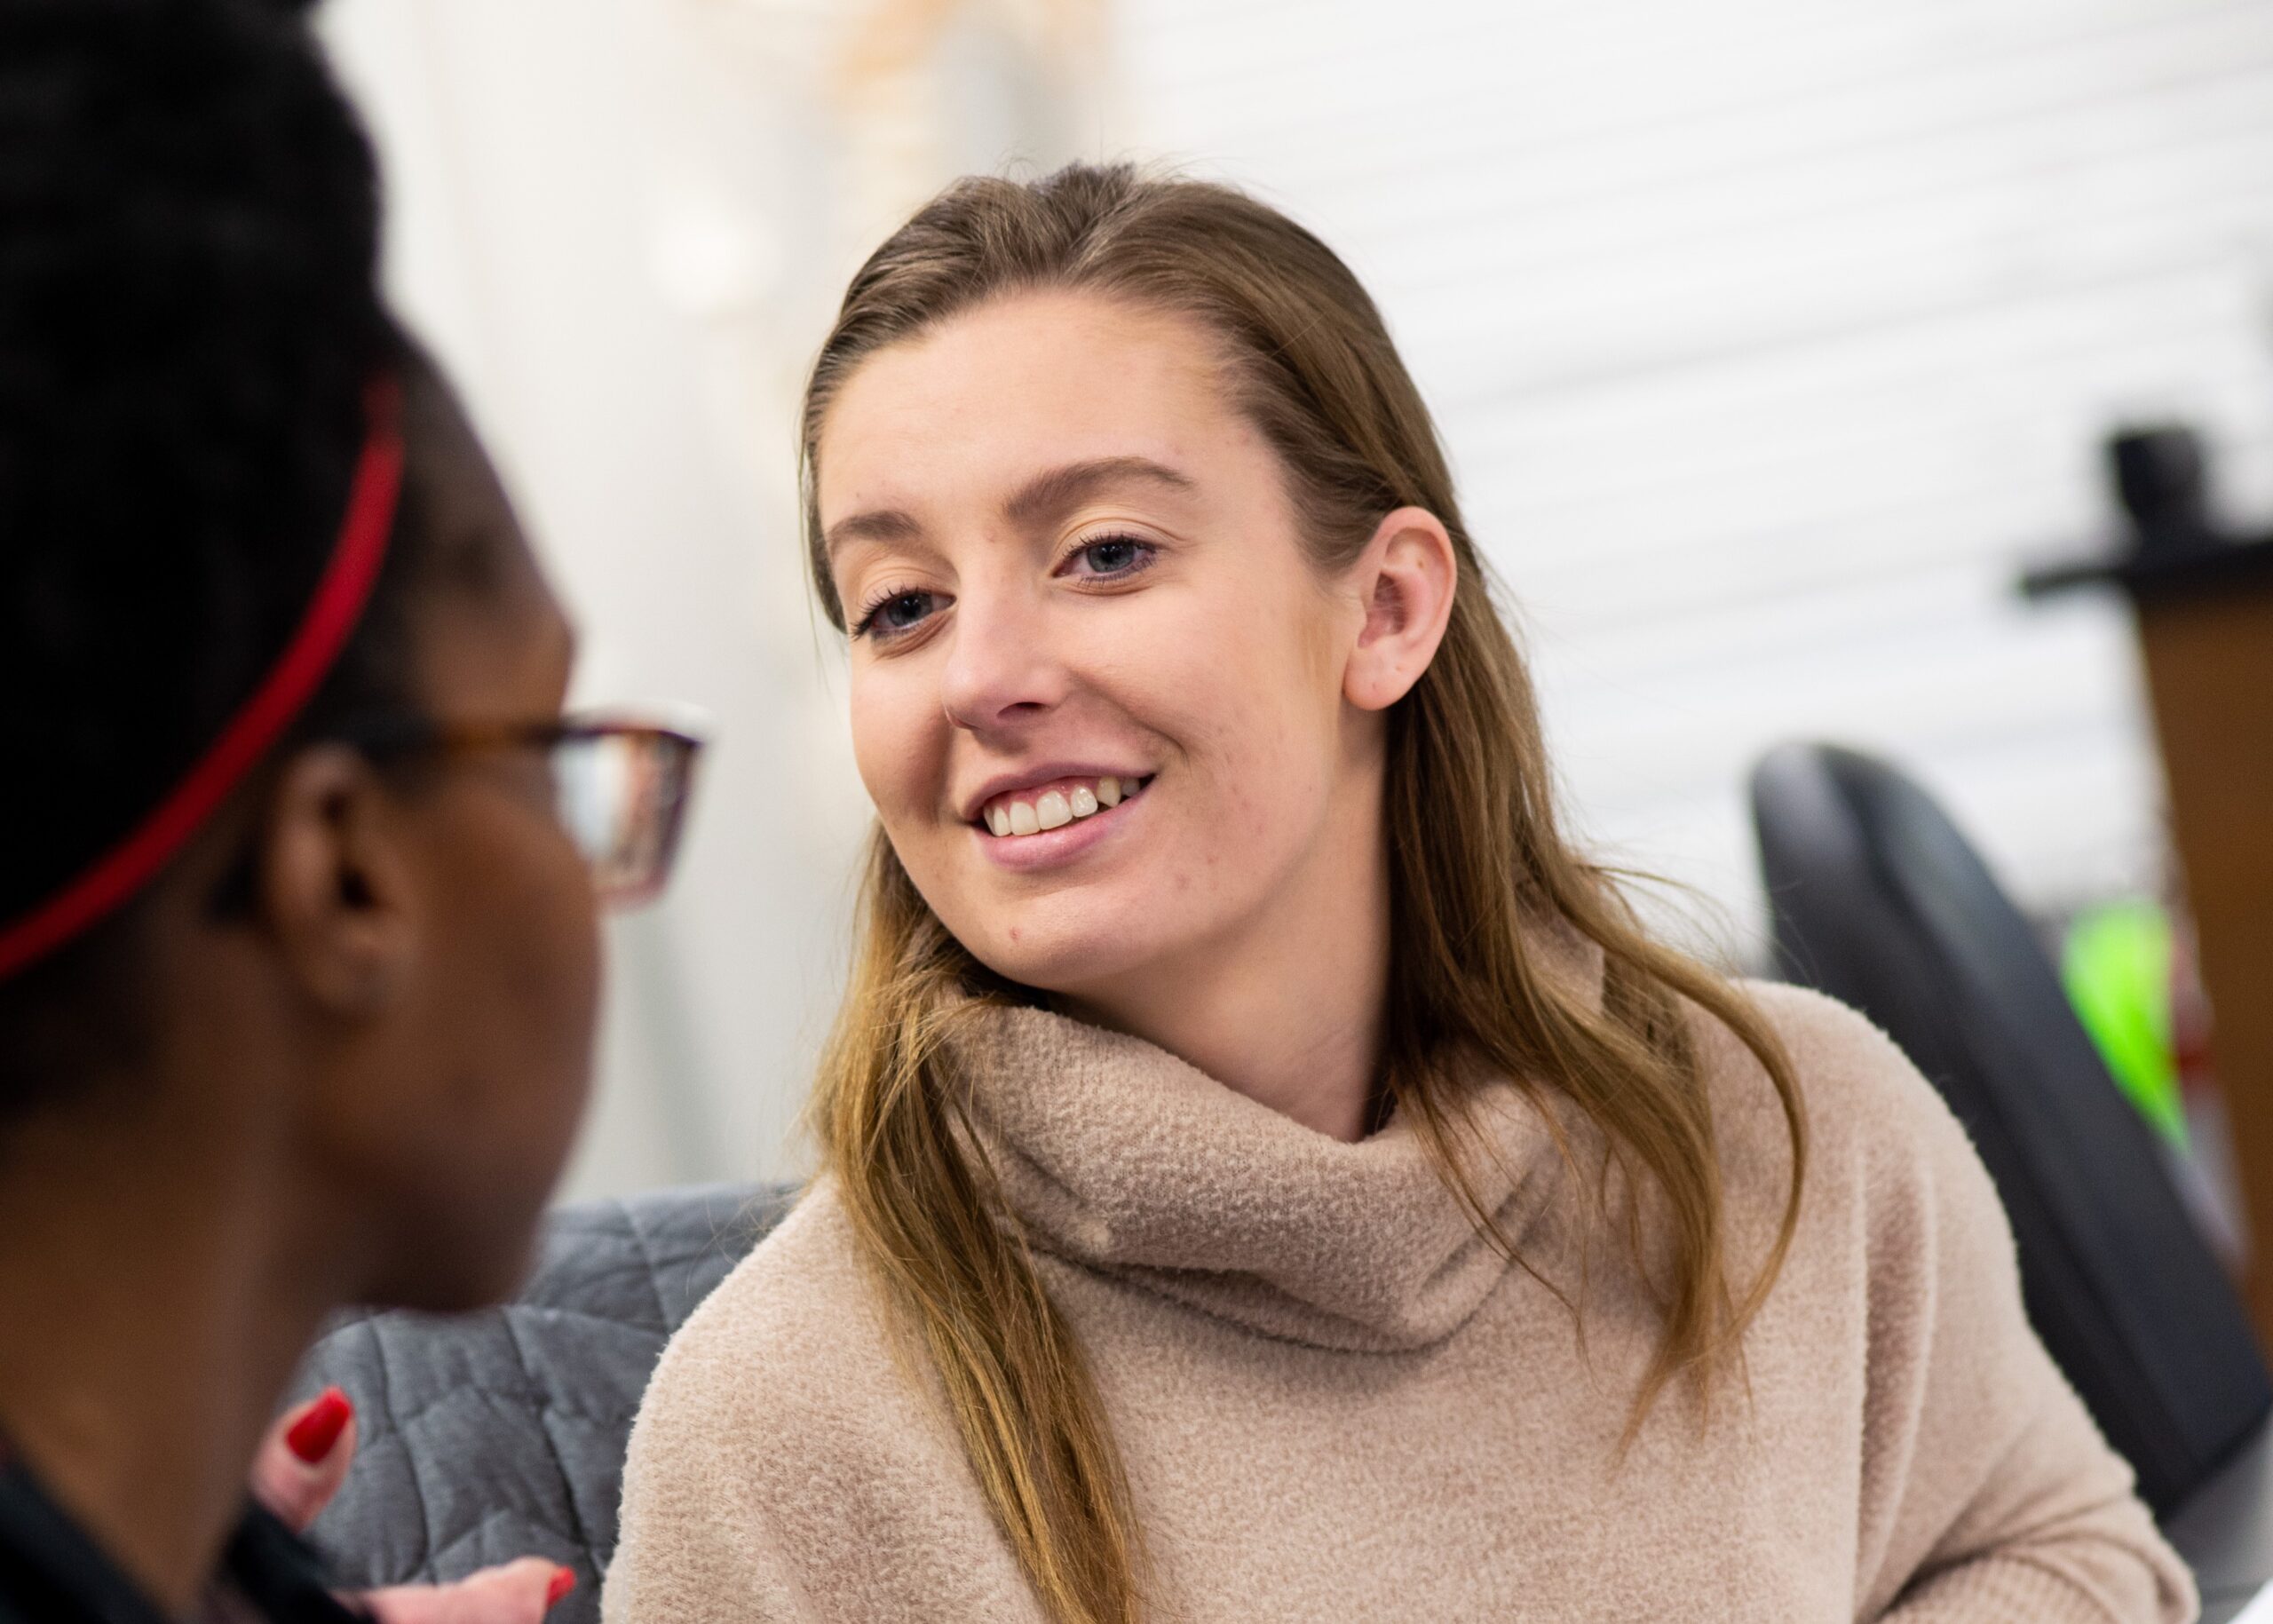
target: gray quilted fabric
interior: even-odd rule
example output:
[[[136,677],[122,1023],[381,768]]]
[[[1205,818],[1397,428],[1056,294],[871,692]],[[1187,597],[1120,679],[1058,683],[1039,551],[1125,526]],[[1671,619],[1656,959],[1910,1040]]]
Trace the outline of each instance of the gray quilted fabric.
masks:
[[[456,1579],[486,1565],[534,1554],[574,1568],[579,1587],[549,1615],[549,1624],[595,1624],[600,1579],[615,1545],[621,1473],[632,1419],[664,1342],[788,1207],[788,1191],[755,1186],[711,1186],[564,1208],[549,1216],[535,1272],[519,1297],[502,1308],[450,1319],[399,1312],[352,1314],[334,1324],[313,1349],[294,1390],[299,1398],[337,1382],[355,1403],[361,1434],[349,1482],[312,1531],[342,1582],[356,1587]]]

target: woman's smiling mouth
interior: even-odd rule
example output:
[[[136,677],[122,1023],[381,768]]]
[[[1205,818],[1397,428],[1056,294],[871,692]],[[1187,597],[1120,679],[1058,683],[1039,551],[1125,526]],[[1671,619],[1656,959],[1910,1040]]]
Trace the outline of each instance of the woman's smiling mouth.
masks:
[[[977,821],[995,839],[1019,839],[1051,831],[1080,820],[1090,818],[1140,794],[1150,778],[1099,775],[1067,777],[1000,793],[983,803]]]

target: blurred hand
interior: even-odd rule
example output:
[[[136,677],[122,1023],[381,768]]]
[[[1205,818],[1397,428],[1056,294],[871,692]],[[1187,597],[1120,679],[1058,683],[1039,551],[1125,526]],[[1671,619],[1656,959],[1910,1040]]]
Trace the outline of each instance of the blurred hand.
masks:
[[[358,1426],[352,1405],[339,1389],[329,1388],[312,1401],[287,1411],[269,1430],[254,1461],[250,1485],[254,1498],[293,1530],[304,1532],[344,1483],[358,1442]]]
[[[527,1557],[481,1571],[448,1585],[398,1587],[361,1593],[352,1599],[362,1604],[380,1624],[538,1624],[550,1606],[574,1587],[574,1573],[542,1558]]]
[[[294,1530],[305,1530],[345,1482],[357,1443],[357,1425],[352,1406],[339,1389],[332,1388],[279,1418],[265,1438],[253,1465],[250,1487],[256,1499]],[[574,1587],[572,1571],[541,1558],[525,1557],[445,1585],[391,1587],[351,1596],[381,1624],[539,1624],[547,1610]]]

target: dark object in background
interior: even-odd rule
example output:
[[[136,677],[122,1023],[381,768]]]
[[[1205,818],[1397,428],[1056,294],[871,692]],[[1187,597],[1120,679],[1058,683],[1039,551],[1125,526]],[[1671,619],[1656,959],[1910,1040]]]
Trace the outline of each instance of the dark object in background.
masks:
[[[2107,480],[2130,523],[2126,544],[2110,554],[2036,567],[2024,573],[2019,584],[2023,595],[2033,599],[2087,586],[2113,584],[2142,599],[2222,591],[2241,584],[2273,582],[2273,535],[2254,538],[2218,529],[2210,512],[2206,456],[2196,431],[2180,424],[2121,430],[2109,436],[2103,447]]]
[[[1752,777],[1753,806],[1777,949],[1786,974],[1856,1006],[1891,1034],[1944,1095],[1977,1146],[2013,1222],[2030,1320],[2113,1446],[2134,1465],[2142,1499],[2159,1514],[2171,1510],[2253,1434],[2273,1405],[2273,1388],[2236,1293],[2179,1199],[2151,1135],[2107,1073],[2033,933],[1955,826],[1922,791],[1884,762],[1829,745],[1786,745],[1768,755]]]
[[[2227,1111],[2248,1228],[2267,1241],[2254,1253],[2245,1290],[2261,1343],[2273,1348],[2273,534],[2252,537],[2216,527],[2202,445],[2190,429],[2163,427],[2117,433],[2106,446],[2111,483],[2131,523],[2127,545],[2107,558],[2031,572],[2020,584],[2029,597],[2087,585],[2114,585],[2133,607],[2169,803],[2169,822],[2199,950],[2199,970],[2213,1012],[2212,1055]]]
[[[2210,530],[2206,495],[2206,463],[2198,435],[2182,424],[2119,432],[2109,439],[2106,449],[2113,480],[2121,503],[2140,530],[2142,551],[2206,537]]]
[[[630,1428],[658,1356],[685,1319],[787,1211],[794,1191],[750,1185],[682,1189],[561,1208],[548,1217],[537,1267],[520,1297],[503,1307],[451,1319],[397,1312],[352,1315],[327,1331],[303,1364],[295,1400],[336,1382],[350,1395],[359,1416],[359,1450],[345,1485],[311,1531],[337,1579],[351,1588],[458,1580],[486,1565],[539,1555],[574,1570],[578,1587],[547,1613],[547,1624],[596,1624],[601,1577],[614,1550],[622,1476]]]

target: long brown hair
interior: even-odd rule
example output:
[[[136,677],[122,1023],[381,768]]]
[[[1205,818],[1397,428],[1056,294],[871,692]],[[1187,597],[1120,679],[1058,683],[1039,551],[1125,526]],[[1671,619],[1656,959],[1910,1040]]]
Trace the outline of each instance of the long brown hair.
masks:
[[[1452,535],[1460,572],[1450,623],[1432,664],[1390,715],[1385,819],[1392,883],[1391,948],[1382,1084],[1388,1106],[1415,1124],[1479,1232],[1513,1259],[1465,1168],[1465,1104],[1478,1075],[1503,1076],[1593,1124],[1624,1184],[1634,1264],[1659,1296],[1662,1330],[1628,1431],[1675,1376],[1691,1371],[1707,1392],[1779,1269],[1796,1221],[1806,1141],[1797,1083],[1772,1031],[1730,982],[1643,931],[1609,873],[1572,850],[1557,828],[1549,770],[1528,676],[1463,522],[1435,427],[1369,297],[1335,254],[1300,225],[1231,187],[1077,164],[1034,183],[971,178],[949,187],[885,242],[855,275],[809,382],[803,418],[803,488],[812,582],[834,624],[845,624],[821,546],[815,492],[820,434],[833,399],[864,359],[987,298],[1040,287],[1089,290],[1195,318],[1216,335],[1242,407],[1284,461],[1308,545],[1321,573],[1346,566],[1390,511],[1411,504],[1434,512]],[[1117,1453],[1080,1346],[1050,1301],[984,1163],[959,1147],[968,1087],[942,1037],[976,1003],[1015,996],[948,933],[916,891],[880,829],[871,838],[860,949],[812,1106],[820,1150],[877,1279],[938,1372],[978,1482],[1044,1607],[1059,1624],[1131,1624],[1142,1614],[1143,1544]],[[1684,1004],[1720,1021],[1759,1059],[1778,1094],[1791,1138],[1791,1183],[1775,1245],[1741,1293],[1730,1283],[1720,1162]],[[1604,968],[1598,998],[1548,972],[1537,921],[1594,945]]]

